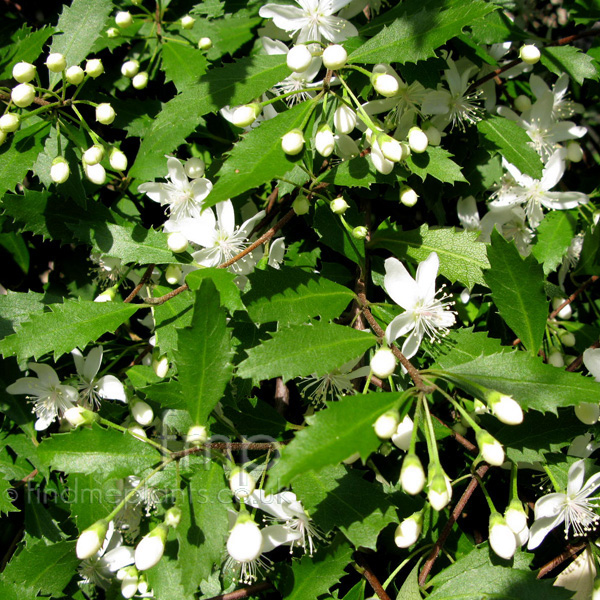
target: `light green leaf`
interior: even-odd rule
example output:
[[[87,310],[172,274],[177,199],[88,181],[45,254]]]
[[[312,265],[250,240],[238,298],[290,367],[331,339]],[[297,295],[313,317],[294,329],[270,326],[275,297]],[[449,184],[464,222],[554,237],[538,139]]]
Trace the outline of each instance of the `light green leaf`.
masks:
[[[194,310],[190,327],[178,331],[178,348],[175,354],[184,403],[183,407],[188,410],[195,425],[205,425],[212,410],[220,400],[233,372],[230,334],[226,327],[226,312],[220,305],[219,295],[212,281],[208,279],[203,281],[195,295]]]
[[[581,85],[585,79],[598,80],[598,73],[594,64],[594,60],[591,56],[572,46],[564,45],[566,46],[547,46],[541,48],[541,62],[549,71],[559,76],[564,73]]]
[[[521,173],[529,175],[535,179],[541,179],[543,170],[543,164],[538,153],[530,146],[531,140],[526,132],[515,122],[502,117],[494,116],[481,121],[476,125],[483,138],[509,162],[515,166]]]
[[[32,32],[31,28],[27,25],[23,25],[21,29],[14,33],[11,37],[13,43],[3,48],[0,52],[0,81],[12,78],[12,68],[18,62],[26,62],[33,63],[39,56],[46,41],[55,31],[52,27],[44,27]]]
[[[338,317],[341,313],[355,297],[352,291],[321,276],[313,274],[297,268],[283,268],[279,270],[269,268],[264,271],[257,270],[248,277],[253,288],[243,297],[251,319],[256,323],[276,321],[285,325],[302,323],[313,317],[319,316],[321,321],[328,321]]]
[[[113,479],[106,481],[94,471],[86,474],[82,473],[72,473],[68,476],[69,498],[69,505],[71,516],[75,518],[78,529],[82,531],[111,512],[114,507],[114,500],[119,497],[120,492],[117,487],[117,480]]]
[[[102,429],[98,425],[62,434],[56,434],[42,441],[38,448],[38,457],[53,468],[68,473],[101,474],[106,478],[120,478],[135,474],[139,474],[160,460],[161,455],[148,444],[129,435],[110,429]]]
[[[345,161],[332,168],[324,179],[325,182],[333,183],[338,186],[370,188],[372,183],[386,183],[393,186],[397,183],[397,177],[393,174],[384,175],[378,172],[368,158],[359,156],[350,160]]]
[[[537,237],[536,243],[532,246],[532,253],[539,263],[543,265],[544,274],[547,275],[555,270],[558,265],[562,263],[566,253],[575,234],[576,219],[570,212],[557,210],[547,214],[538,227],[536,231]]]
[[[248,358],[239,365],[237,375],[243,378],[252,378],[256,380],[267,379],[280,376],[286,381],[294,377],[313,375],[321,376],[361,355],[376,343],[376,338],[372,334],[336,324],[317,322],[310,325],[300,325],[283,329],[274,334],[272,338],[247,351]]]
[[[249,102],[289,75],[289,70],[282,55],[275,56],[258,56],[245,58],[221,68],[213,69],[201,78],[200,84],[187,90],[168,102],[155,120],[151,130],[144,138],[135,162],[129,172],[129,176],[148,181],[156,179],[168,172],[165,155],[178,148],[195,129],[201,117],[206,114],[217,110],[228,104],[237,105]],[[177,127],[172,126],[177,122]]]
[[[20,512],[18,508],[14,506],[14,505],[11,501],[12,486],[10,482],[0,478],[0,513]],[[15,493],[15,499],[18,495]]]
[[[313,225],[322,242],[355,263],[360,265],[364,263],[365,251],[365,245],[364,240],[360,240],[354,239],[341,222],[337,215],[333,214],[329,206],[325,203],[319,202],[316,207]],[[352,205],[344,217],[351,222],[359,222],[359,212]]]
[[[327,408],[307,418],[309,426],[297,432],[291,443],[282,449],[280,459],[270,471],[267,486],[267,491],[277,491],[273,488],[285,487],[301,474],[321,469],[326,466],[339,464],[353,454],[358,453],[364,460],[379,447],[381,441],[374,432],[373,426],[378,417],[393,408],[399,408],[403,398],[402,393],[383,393],[361,394],[343,397],[339,401],[327,403]]]
[[[200,286],[202,281],[209,278],[214,284],[220,295],[222,305],[226,307],[232,314],[237,310],[246,310],[241,299],[241,294],[240,290],[234,281],[237,276],[226,269],[210,268],[203,268],[189,273],[186,277],[186,282],[191,290],[197,290]]]
[[[453,228],[440,228],[430,229],[426,223],[417,230],[405,231],[398,230],[394,225],[384,222],[374,234],[370,244],[371,248],[384,248],[390,251],[401,261],[408,257],[418,262],[425,260],[433,250],[438,254],[440,262],[440,273],[452,282],[459,281],[470,289],[477,283],[485,285],[483,269],[489,268],[485,244],[476,242],[477,232],[459,231]]]
[[[465,363],[484,355],[486,356],[498,353],[512,351],[514,347],[503,347],[500,340],[488,337],[486,332],[474,332],[472,328],[462,328],[460,329],[451,331],[449,335],[444,339],[444,343],[437,345],[434,349],[436,356],[436,364],[444,369],[455,365]]]
[[[413,568],[410,573],[404,581],[401,588],[398,593],[396,600],[422,600],[422,596],[420,592],[420,587],[418,581],[418,577],[421,566],[421,561],[419,561]]]
[[[178,336],[177,330],[189,326],[192,320],[193,302],[193,296],[188,293],[181,293],[161,305],[158,305],[153,308],[153,312],[155,324],[156,346],[159,350],[161,355],[166,354],[170,362],[175,359],[175,352],[177,348]],[[165,286],[156,286],[153,290],[154,297],[159,297],[173,290]]]
[[[165,77],[166,81],[172,81],[180,92],[186,88],[197,84],[199,79],[206,71],[208,65],[204,52],[194,47],[174,42],[167,42],[162,45],[161,55],[162,57],[162,67],[165,73]]]
[[[544,276],[543,269],[533,256],[521,257],[513,242],[508,242],[495,230],[492,235],[492,242],[487,248],[490,269],[485,273],[485,280],[492,293],[492,298],[502,318],[521,340],[532,355],[536,355],[541,346],[548,315],[548,303],[544,289]]]
[[[474,0],[467,3],[460,3],[441,10],[439,5],[412,15],[402,15],[351,54],[348,59],[348,63],[364,63],[371,64],[397,62],[403,64],[407,62],[415,62],[435,56],[435,50],[454,37],[462,33],[464,27],[471,24],[495,9],[495,5],[479,0]]]
[[[157,565],[145,572],[150,586],[153,591],[155,598],[160,598],[160,600],[195,600],[197,596],[195,594],[186,592],[184,586],[183,577],[179,562],[165,553]]]
[[[444,183],[465,182],[467,181],[464,177],[460,166],[450,158],[452,154],[443,148],[438,146],[429,146],[424,153],[417,154],[413,153],[406,159],[406,163],[410,170],[417,175],[424,181],[428,175],[433,177]]]
[[[100,303],[81,300],[67,300],[62,304],[50,304],[51,312],[37,313],[33,315],[30,321],[24,322],[16,333],[7,337],[0,341],[0,351],[4,357],[16,355],[20,361],[32,357],[36,359],[53,350],[54,360],[77,347],[83,349],[88,343],[97,339],[106,332],[113,332],[143,306],[113,302]]]

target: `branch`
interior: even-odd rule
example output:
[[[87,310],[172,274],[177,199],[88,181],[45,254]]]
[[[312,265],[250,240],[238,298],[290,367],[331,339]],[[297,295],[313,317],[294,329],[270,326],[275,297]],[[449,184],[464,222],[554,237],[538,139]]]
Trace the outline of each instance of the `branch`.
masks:
[[[239,600],[244,599],[263,591],[269,590],[273,588],[272,584],[268,582],[264,582],[256,584],[232,592],[215,596],[207,600]]]
[[[155,265],[151,263],[148,267],[144,273],[140,281],[133,290],[127,297],[124,301],[124,303],[130,303],[137,295],[143,286],[150,278],[154,269]]]
[[[290,440],[277,442],[264,442],[260,443],[248,442],[222,442],[206,443],[201,446],[189,448],[187,449],[171,453],[170,458],[177,460],[185,457],[194,454],[207,450],[228,450],[232,451],[243,450],[252,450],[261,451],[277,449],[281,446],[287,444]]]
[[[419,576],[419,585],[423,586],[440,552],[454,525],[455,524],[478,485],[477,479],[474,475],[454,509],[449,520],[446,524],[428,557]],[[484,476],[490,467],[486,463],[476,470],[476,474],[481,478]]]
[[[379,598],[381,600],[391,600],[367,562],[363,554],[359,552],[356,552],[355,557],[356,562],[359,566],[363,575]]]
[[[587,543],[583,543],[573,546],[569,545],[565,551],[541,567],[537,575],[537,579],[540,579],[556,568],[566,560],[577,553],[581,550],[586,547]]]
[[[582,364],[583,360],[583,354],[581,354],[566,367],[566,371],[572,372],[576,370]],[[590,349],[600,348],[600,342],[596,342],[590,346]]]

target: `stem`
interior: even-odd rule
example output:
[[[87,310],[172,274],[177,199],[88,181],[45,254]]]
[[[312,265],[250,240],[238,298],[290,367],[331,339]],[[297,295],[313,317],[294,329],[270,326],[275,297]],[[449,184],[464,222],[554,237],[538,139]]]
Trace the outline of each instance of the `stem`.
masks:
[[[382,588],[386,589],[400,571],[416,556],[431,548],[433,544],[428,544],[413,551],[406,559],[402,561],[399,565],[390,575],[387,580],[383,583]]]
[[[368,127],[374,132],[379,130],[379,129],[368,115],[362,106],[360,102],[356,97],[348,85],[341,76],[339,79],[346,90],[355,103],[357,112],[360,116],[364,124]]]
[[[562,553],[541,567],[537,575],[537,579],[540,579],[546,575],[553,570],[563,562],[583,549],[587,546],[587,542],[573,546],[568,546],[566,550]]]
[[[218,595],[208,599],[209,600],[241,600],[255,595],[260,592],[272,589],[272,584],[268,582],[264,582],[256,584],[232,592]]]
[[[373,373],[374,372],[370,371],[365,383],[365,385],[363,389],[363,394],[366,394],[368,390],[373,374]]]
[[[559,493],[562,489],[554,477],[549,468],[547,465],[543,465],[543,467],[554,488],[555,492]]]
[[[144,273],[139,283],[123,302],[126,303],[130,303],[137,295],[143,286],[151,277],[155,264],[150,264]]]
[[[483,493],[492,514],[498,512],[496,509],[494,504],[483,482],[477,472],[473,474],[477,480]]]
[[[250,443],[252,442],[224,442],[206,443],[201,446],[170,453],[170,459],[178,460],[187,456],[201,452],[207,449],[218,450],[229,450],[233,451],[242,450],[248,450],[263,451],[277,449],[282,445],[286,445],[290,440],[276,442]]]
[[[159,444],[148,438],[143,438],[139,436],[132,432],[128,429],[102,417],[98,417],[98,423],[117,430],[123,433],[127,433],[136,439],[140,441],[148,444],[154,447],[163,453],[167,453],[168,451],[166,448]]]
[[[278,101],[294,95],[304,93],[317,91],[321,92],[325,89],[321,87],[315,88],[308,88],[285,93],[277,96],[273,98],[262,101],[258,104],[262,107],[275,103]]]
[[[356,562],[359,566],[363,575],[379,598],[381,600],[391,600],[389,596],[370,567],[362,553],[356,551],[355,558]]]
[[[427,401],[421,396],[422,400],[423,410],[425,417],[425,427],[426,441],[428,449],[428,453],[430,458],[430,463],[432,462],[439,465],[439,455],[435,437],[435,433]]]

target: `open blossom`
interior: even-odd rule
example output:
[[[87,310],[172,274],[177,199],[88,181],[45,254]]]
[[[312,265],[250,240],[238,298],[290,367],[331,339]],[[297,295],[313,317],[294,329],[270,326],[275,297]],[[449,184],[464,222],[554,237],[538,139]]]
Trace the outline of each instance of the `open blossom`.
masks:
[[[575,114],[583,112],[583,106],[568,99],[567,92],[569,81],[569,76],[564,72],[557,80],[551,89],[539,75],[532,74],[530,78],[530,84],[531,90],[536,98],[540,98],[549,91],[553,97],[552,117],[556,120],[570,118]]]
[[[600,520],[595,511],[598,507],[598,498],[591,497],[600,486],[600,473],[593,474],[584,484],[585,468],[584,460],[579,460],[572,464],[568,472],[567,493],[552,493],[544,496],[535,503],[535,520],[531,528],[528,549],[533,549],[539,546],[543,540],[551,530],[563,523],[565,538],[572,527],[576,535],[582,536],[592,529]]]
[[[48,428],[55,419],[62,416],[66,410],[73,407],[78,398],[78,392],[74,387],[61,384],[57,374],[53,368],[45,364],[29,363],[28,367],[36,373],[38,377],[22,377],[5,389],[9,394],[26,394],[34,403],[33,410],[37,417],[35,428],[38,432]]]
[[[440,262],[436,253],[432,252],[427,259],[419,264],[414,280],[402,263],[395,258],[388,258],[385,262],[385,270],[384,287],[389,296],[406,311],[393,319],[386,329],[386,338],[389,345],[400,336],[409,334],[401,350],[408,359],[415,355],[425,334],[434,340],[447,333],[448,329],[455,323],[455,313],[449,310],[449,305],[444,296],[438,299],[435,284]]]

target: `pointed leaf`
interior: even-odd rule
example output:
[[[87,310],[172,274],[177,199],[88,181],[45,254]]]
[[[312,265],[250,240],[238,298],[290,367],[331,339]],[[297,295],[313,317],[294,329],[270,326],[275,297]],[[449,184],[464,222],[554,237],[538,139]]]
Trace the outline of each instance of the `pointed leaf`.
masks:
[[[409,169],[420,177],[424,181],[428,175],[444,183],[465,182],[467,181],[463,175],[461,168],[457,163],[451,160],[452,154],[443,148],[429,145],[425,152],[418,154],[412,154],[406,159],[406,163]]]
[[[543,47],[541,51],[541,62],[549,71],[559,76],[566,73],[580,85],[587,79],[598,80],[598,74],[594,59],[589,55],[581,51],[581,49],[566,45],[566,46]]]
[[[543,265],[544,274],[547,275],[555,270],[558,265],[562,263],[566,253],[575,234],[576,220],[572,214],[567,211],[560,210],[548,213],[538,227],[536,231],[537,237],[536,242],[532,247],[532,253],[539,263]]]
[[[166,81],[173,81],[178,91],[197,84],[199,79],[206,71],[208,63],[204,52],[194,47],[175,42],[167,42],[162,45],[161,55],[162,57],[162,67],[165,72],[165,77]]]

